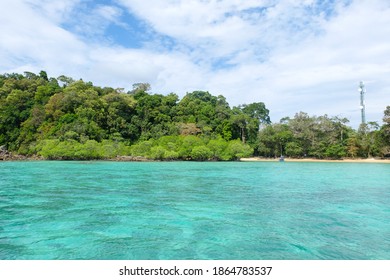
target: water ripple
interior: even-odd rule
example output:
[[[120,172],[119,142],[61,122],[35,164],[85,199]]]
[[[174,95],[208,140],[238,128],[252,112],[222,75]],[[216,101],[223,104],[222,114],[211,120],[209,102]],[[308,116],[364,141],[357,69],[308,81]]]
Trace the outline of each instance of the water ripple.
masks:
[[[0,259],[346,259],[390,259],[390,223],[388,218],[390,213],[390,165],[318,163],[211,163],[177,162],[163,163],[69,162],[0,162]]]

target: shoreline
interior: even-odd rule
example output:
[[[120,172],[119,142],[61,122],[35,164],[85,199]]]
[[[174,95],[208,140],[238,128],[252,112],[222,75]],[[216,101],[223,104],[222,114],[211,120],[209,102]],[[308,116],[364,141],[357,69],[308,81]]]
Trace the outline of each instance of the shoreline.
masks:
[[[18,155],[9,155],[6,157],[0,157],[0,162],[19,161],[100,161],[123,162],[159,162],[186,161],[184,160],[154,160],[139,156],[118,156],[113,158],[101,159],[46,159],[42,157],[36,156],[31,157]],[[315,163],[317,162],[322,163],[326,162],[327,163],[379,163],[390,164],[390,159],[386,159],[368,158],[367,159],[361,158],[353,159],[349,158],[343,159],[334,159],[336,160],[328,159],[302,158],[301,159],[295,158],[284,158],[284,162],[304,162]],[[231,160],[238,162],[279,162],[279,158],[248,157],[250,158],[242,158],[235,160]],[[224,161],[206,160],[202,162],[226,162]]]
[[[379,159],[371,158],[363,159],[365,158],[353,159],[334,159],[336,160],[329,159],[325,159],[305,158],[301,159],[291,158],[284,158],[284,162],[320,162],[341,163],[381,163],[390,164],[390,159]],[[245,162],[279,162],[279,158],[268,158],[252,157],[250,158],[241,158],[240,161]]]

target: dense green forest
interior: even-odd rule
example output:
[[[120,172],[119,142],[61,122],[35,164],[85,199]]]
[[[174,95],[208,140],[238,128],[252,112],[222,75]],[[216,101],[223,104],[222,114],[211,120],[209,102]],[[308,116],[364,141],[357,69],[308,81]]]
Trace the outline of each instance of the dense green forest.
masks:
[[[385,109],[382,127],[375,122],[370,122],[360,127],[357,131],[347,126],[348,120],[329,116],[311,116],[302,112],[298,113],[292,118],[285,117],[277,123],[271,123],[268,108],[261,102],[230,107],[224,96],[214,96],[204,91],[195,91],[187,94],[181,99],[174,93],[163,95],[150,93],[150,84],[142,83],[133,85],[133,90],[126,92],[122,88],[101,87],[95,86],[91,83],[64,76],[50,79],[45,71],[39,73],[9,74],[0,75],[0,145],[3,149],[19,155],[40,156],[49,159],[107,159],[122,156],[140,157],[158,160],[233,160],[243,157],[255,156],[274,157],[282,155],[290,157],[341,158],[346,157],[384,157],[390,155],[390,105]]]

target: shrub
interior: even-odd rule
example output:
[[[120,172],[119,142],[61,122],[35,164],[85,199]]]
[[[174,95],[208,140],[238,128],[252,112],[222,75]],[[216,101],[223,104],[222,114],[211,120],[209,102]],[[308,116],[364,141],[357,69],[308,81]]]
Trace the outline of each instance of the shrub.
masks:
[[[190,154],[191,158],[194,160],[198,160],[202,161],[210,159],[213,155],[212,151],[207,147],[203,145],[201,146],[197,146],[193,148]]]
[[[229,142],[228,146],[224,154],[224,156],[223,160],[233,160],[237,159],[251,156],[253,153],[253,148],[246,144],[244,144],[239,140],[234,140]]]

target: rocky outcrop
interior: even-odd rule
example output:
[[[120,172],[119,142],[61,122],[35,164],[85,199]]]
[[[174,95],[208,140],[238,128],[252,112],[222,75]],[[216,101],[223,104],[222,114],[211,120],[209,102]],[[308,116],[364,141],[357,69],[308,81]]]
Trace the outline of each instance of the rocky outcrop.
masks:
[[[4,146],[0,146],[0,161],[23,160],[41,160],[44,158],[37,156],[27,157],[27,156],[15,154],[12,153],[7,150],[6,146],[2,145]]]
[[[6,160],[11,158],[12,156],[8,151],[6,148],[6,146],[0,146],[0,160]]]
[[[117,161],[132,161],[143,162],[150,161],[150,160],[144,157],[136,156],[118,156],[114,159],[112,160]]]

